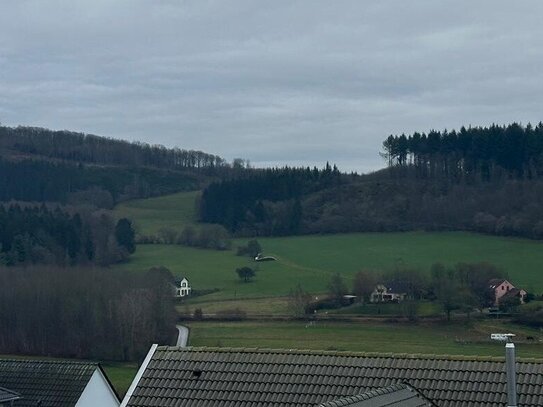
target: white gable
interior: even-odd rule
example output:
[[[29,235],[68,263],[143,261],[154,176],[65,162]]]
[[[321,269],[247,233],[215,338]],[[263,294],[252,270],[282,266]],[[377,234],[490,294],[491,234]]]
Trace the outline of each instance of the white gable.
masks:
[[[120,404],[113,390],[102,373],[97,367],[92,376],[76,404],[76,407],[93,407],[97,406],[110,407],[118,407]]]

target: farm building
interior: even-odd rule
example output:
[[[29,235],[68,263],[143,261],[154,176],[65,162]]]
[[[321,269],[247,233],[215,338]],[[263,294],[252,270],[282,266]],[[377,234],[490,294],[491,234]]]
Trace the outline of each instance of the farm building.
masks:
[[[177,279],[176,279],[173,284],[174,292],[174,297],[179,298],[181,298],[190,295],[192,289],[186,277],[181,277]]]
[[[403,287],[399,285],[390,285],[378,284],[373,291],[370,296],[370,302],[374,303],[383,302],[400,302],[404,300],[407,295],[407,290]]]
[[[90,407],[94,406],[113,407],[119,407],[120,401],[101,366],[97,363],[64,361],[34,360],[0,359],[0,404],[17,407],[32,407],[36,406],[45,407]]]
[[[272,407],[356,406],[391,406],[486,407],[505,406],[507,399],[505,362],[498,358],[464,357],[460,356],[382,355],[341,352],[255,349],[158,347],[153,345],[122,402],[122,407],[179,406],[219,407],[250,406]],[[518,405],[525,407],[543,406],[543,361],[528,360],[517,362],[517,374]],[[403,400],[408,404],[382,404],[387,400]],[[366,398],[374,398],[372,403],[361,403]]]

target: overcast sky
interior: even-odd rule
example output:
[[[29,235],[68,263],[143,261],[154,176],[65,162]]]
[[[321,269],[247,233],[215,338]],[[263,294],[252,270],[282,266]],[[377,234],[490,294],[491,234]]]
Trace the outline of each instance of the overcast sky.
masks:
[[[543,0],[524,1],[444,1],[434,0],[272,1],[90,0],[86,1],[2,0],[0,4],[0,122],[5,125],[28,125],[70,130],[211,152],[229,159],[242,156],[256,165],[323,165],[328,159],[344,170],[368,171],[384,165],[378,154],[383,140],[388,134],[517,121],[524,123],[543,121]]]

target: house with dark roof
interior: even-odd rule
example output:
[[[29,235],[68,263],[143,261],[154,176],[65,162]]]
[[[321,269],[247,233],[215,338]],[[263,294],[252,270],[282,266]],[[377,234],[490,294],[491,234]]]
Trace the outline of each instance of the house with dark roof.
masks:
[[[488,285],[490,291],[492,292],[495,306],[499,306],[500,299],[509,297],[514,296],[519,298],[520,303],[524,303],[525,298],[527,294],[525,290],[519,289],[507,280],[502,278],[503,279],[493,279],[489,280]]]
[[[370,296],[370,302],[374,303],[385,302],[401,302],[406,298],[407,294],[407,289],[401,285],[397,284],[387,284],[389,285],[382,284],[378,284],[373,291]]]
[[[2,387],[0,387],[0,406],[4,407],[13,406],[14,406],[15,401],[19,400],[21,398],[19,393],[10,390]]]
[[[90,407],[94,406],[113,407],[118,407],[120,403],[119,398],[101,366],[97,363],[51,360],[0,359],[0,386],[7,389],[18,396],[11,405],[18,407]]]
[[[313,407],[334,401],[356,406],[370,396],[383,402],[405,399],[411,397],[411,403],[395,404],[420,406],[423,401],[439,407],[486,407],[505,406],[507,401],[505,362],[503,358],[486,358],[451,356],[405,355],[384,355],[342,352],[251,349],[160,347],[153,345],[122,402],[121,407],[182,406],[201,407],[295,407]],[[543,360],[524,360],[517,363],[517,381],[518,405],[524,407],[543,406]],[[407,383],[406,387],[388,387]],[[380,392],[389,396],[378,398]]]
[[[397,384],[375,390],[369,391],[360,395],[351,396],[319,404],[318,407],[435,407],[436,405],[422,395],[415,389],[404,383],[402,384]]]

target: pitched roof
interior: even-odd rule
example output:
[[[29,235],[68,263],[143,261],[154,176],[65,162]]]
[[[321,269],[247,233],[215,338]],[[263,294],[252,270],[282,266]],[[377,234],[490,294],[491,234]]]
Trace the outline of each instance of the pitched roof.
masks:
[[[96,363],[65,361],[25,360],[9,359],[0,359],[0,385],[20,393],[22,399],[17,402],[16,406],[35,406],[41,401],[40,407],[59,406],[74,406],[85,388],[95,370],[100,366]]]
[[[17,400],[21,398],[19,393],[10,390],[2,387],[0,387],[0,403],[6,403],[8,402]]]
[[[488,285],[491,288],[495,288],[500,285],[504,282],[508,281],[507,280],[503,278],[495,278],[497,279],[493,279],[489,280]]]
[[[320,404],[318,407],[431,407],[435,405],[424,397],[412,387],[406,384],[396,384],[387,387],[374,390],[358,395],[335,400]]]
[[[407,293],[408,289],[406,285],[400,282],[399,283],[393,282],[389,284],[380,283],[376,285],[375,289],[376,289],[381,286],[382,287],[384,287],[387,291],[387,293],[399,294],[403,294]]]
[[[176,286],[178,288],[182,287],[181,286],[181,282],[182,284],[183,280],[186,280],[188,283],[188,278],[187,280],[186,277],[179,277],[174,280],[174,286]]]
[[[526,294],[527,293],[523,290],[516,288],[512,288],[504,294],[502,298],[505,297],[509,297],[520,296],[524,294],[522,293]]]
[[[416,355],[376,355],[340,352],[251,349],[158,347],[150,357],[131,393],[131,397],[125,401],[127,406],[138,407],[167,405],[199,407],[290,406],[308,407],[343,397],[356,395],[379,388],[407,381],[428,399],[440,406],[488,407],[506,404],[506,387],[505,364],[502,358],[487,358],[447,357]],[[543,406],[543,361],[520,361],[517,367],[518,377],[519,405],[530,407]]]

